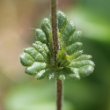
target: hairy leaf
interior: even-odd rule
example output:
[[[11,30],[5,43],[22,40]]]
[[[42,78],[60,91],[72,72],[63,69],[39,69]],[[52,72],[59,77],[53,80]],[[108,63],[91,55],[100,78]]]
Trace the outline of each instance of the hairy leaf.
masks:
[[[82,42],[79,41],[79,40],[81,33],[79,30],[78,32],[74,24],[70,21],[69,21],[64,13],[60,11],[59,10],[57,14],[58,28],[58,39],[60,47],[60,49],[58,52],[56,62],[54,61],[53,54],[54,56],[53,43],[52,32],[51,19],[49,18],[44,18],[41,24],[41,29],[35,29],[35,41],[32,45],[31,47],[25,49],[23,53],[21,54],[20,59],[21,63],[25,66],[25,70],[27,74],[31,75],[38,79],[48,78],[51,79],[58,79],[63,80],[67,78],[79,79],[82,77],[87,76],[93,72],[95,64],[91,59],[93,57],[90,55],[83,54],[82,46],[83,46]]]

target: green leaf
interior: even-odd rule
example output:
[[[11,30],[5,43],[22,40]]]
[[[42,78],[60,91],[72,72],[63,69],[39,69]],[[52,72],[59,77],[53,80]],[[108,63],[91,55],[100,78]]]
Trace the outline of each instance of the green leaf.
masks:
[[[29,66],[33,64],[34,63],[34,59],[28,54],[23,52],[20,57],[20,62],[21,60],[22,65],[27,66]]]
[[[41,26],[42,30],[45,32],[48,42],[50,41],[50,36],[52,36],[52,32],[50,20],[47,18],[46,18],[42,21]]]
[[[26,73],[31,75],[35,75],[40,71],[46,68],[46,63],[36,62],[34,63],[33,64],[33,65],[27,68],[26,69]]]
[[[80,42],[76,42],[71,45],[67,47],[67,52],[68,54],[72,54],[77,51],[81,49],[83,44]]]
[[[36,61],[44,62],[45,61],[43,55],[42,57],[42,53],[41,55],[34,47],[31,47],[27,48],[23,51],[27,53],[32,57],[34,57],[32,58]]]
[[[72,67],[79,68],[79,67],[88,65],[95,66],[94,62],[90,60],[86,60],[76,61],[73,60],[70,65],[70,67]]]
[[[53,48],[53,44],[51,43],[53,43],[52,34],[52,30],[50,20],[47,18],[46,18],[42,21],[41,26],[41,28],[44,32],[46,36],[47,41],[47,45],[48,47],[51,52],[53,51],[52,48]]]
[[[42,53],[42,55],[46,61],[47,58],[47,54],[49,51],[47,46],[45,45],[47,44],[44,44],[38,41],[37,40],[34,44],[33,42],[33,46],[41,55]]]
[[[43,70],[39,71],[36,75],[35,78],[39,79],[39,80],[44,78],[45,76],[45,70]]]
[[[66,78],[64,74],[60,74],[62,75],[59,75],[59,79],[61,80],[65,80]]]
[[[73,35],[75,31],[76,28],[74,24],[73,23],[68,21],[62,33],[61,33],[63,41],[68,45],[68,43],[69,37]]]
[[[68,76],[72,78],[75,79],[80,79],[79,71],[78,68],[71,68],[71,70],[73,73]]]
[[[67,18],[65,14],[63,12],[59,11],[58,11],[57,15],[58,19],[58,27],[61,34],[64,29],[67,23]]]
[[[75,31],[74,34],[71,35],[68,41],[69,44],[75,43],[75,42],[80,40],[81,32],[82,31]]]
[[[45,34],[41,29],[36,29],[35,32],[36,34],[35,39],[43,43],[47,43],[46,35]]]
[[[64,67],[68,65],[69,64],[68,60],[65,49],[63,49],[59,51],[57,55],[57,60],[58,66],[63,66]]]
[[[92,56],[90,55],[83,54],[81,55],[77,58],[76,57],[75,61],[88,60],[92,58]]]
[[[73,59],[77,58],[78,57],[83,54],[83,50],[78,50],[72,54]]]
[[[27,74],[35,76],[35,78],[40,79],[46,78],[53,79],[58,79],[63,80],[67,78],[79,79],[84,75],[88,75],[93,72],[95,64],[94,63],[91,59],[92,57],[89,55],[83,54],[82,45],[83,45],[79,40],[81,32],[77,31],[75,26],[69,21],[64,13],[60,11],[59,10],[57,14],[58,28],[58,38],[60,49],[59,48],[58,53],[56,56],[56,60],[54,60],[53,55],[54,55],[53,44],[52,31],[51,20],[47,18],[44,19],[41,24],[41,29],[37,29],[35,30],[36,34],[35,36],[36,40],[35,41],[32,45],[32,47],[26,48],[20,58],[21,62],[25,67],[26,65],[26,72]]]
[[[79,72],[81,76],[87,76],[91,74],[94,70],[94,67],[91,65],[87,65],[79,68]]]

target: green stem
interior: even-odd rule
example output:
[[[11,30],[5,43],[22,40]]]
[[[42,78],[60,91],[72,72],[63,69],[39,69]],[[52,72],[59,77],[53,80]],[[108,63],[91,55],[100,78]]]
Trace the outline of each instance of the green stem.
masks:
[[[53,53],[54,51],[53,56],[53,57],[56,65],[57,54],[60,47],[59,48],[58,35],[58,31],[57,16],[57,0],[51,0],[51,12],[52,22],[51,20],[52,24],[52,28],[53,40],[53,51],[54,49]],[[61,80],[57,79],[57,103],[56,101],[57,105],[57,110],[62,110],[62,103],[63,89],[63,85]]]

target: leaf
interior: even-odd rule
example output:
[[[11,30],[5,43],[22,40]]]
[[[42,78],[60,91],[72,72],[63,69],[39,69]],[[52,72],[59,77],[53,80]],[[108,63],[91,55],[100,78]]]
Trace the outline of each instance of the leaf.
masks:
[[[41,29],[36,29],[35,32],[36,34],[35,39],[43,43],[47,43],[46,35],[45,34]]]
[[[83,50],[78,50],[72,54],[73,59],[77,58],[78,57],[83,54]]]
[[[45,76],[45,70],[43,70],[39,71],[36,75],[35,78],[39,79],[39,80],[44,78]]]
[[[91,65],[87,65],[79,68],[79,72],[81,76],[87,76],[91,74],[94,70],[94,67]]]
[[[76,28],[72,22],[68,20],[66,16],[63,12],[59,11],[58,11],[57,15],[58,27],[58,38],[60,49],[59,48],[58,53],[56,56],[56,61],[54,60],[53,55],[54,55],[53,44],[52,31],[51,20],[47,18],[43,19],[42,23],[41,24],[41,29],[36,29],[35,32],[36,32],[35,39],[36,39],[34,43],[33,42],[32,47],[26,48],[20,57],[21,63],[25,66],[26,66],[25,70],[27,74],[35,76],[35,78],[40,79],[46,78],[53,79],[58,79],[63,80],[67,78],[79,79],[84,76],[87,76],[93,72],[95,64],[91,59],[93,57],[90,55],[83,54],[82,45],[83,45],[79,40],[81,32],[77,31]]]
[[[26,73],[31,75],[35,75],[40,71],[46,68],[46,63],[36,62],[34,63],[33,64],[33,65],[27,68],[26,69]]]
[[[72,54],[77,51],[81,49],[83,44],[80,42],[76,42],[66,48],[67,49],[67,53],[70,54]]]
[[[95,66],[94,62],[90,60],[86,60],[76,61],[73,60],[70,65],[70,67],[73,67],[78,68],[82,66],[90,65],[94,67]]]
[[[38,41],[37,40],[34,44],[33,42],[33,47],[41,54],[43,54],[41,55],[45,58],[43,59],[47,59],[47,54],[49,50],[48,49],[46,45],[47,44],[44,44]]]
[[[50,20],[47,18],[46,18],[42,21],[41,26],[41,28],[45,34],[46,36],[47,41],[47,45],[50,51],[52,52],[53,50],[52,51],[53,46],[52,42],[53,44],[52,34],[52,30]]]
[[[75,79],[80,79],[79,71],[78,68],[72,68],[71,66],[71,70],[73,73],[68,76],[72,78]]]
[[[43,55],[42,57],[42,53],[41,55],[34,47],[31,47],[27,48],[23,51],[27,53],[36,61],[44,62],[45,61]]]
[[[68,21],[64,29],[61,34],[62,36],[62,38],[65,44],[66,43],[68,46],[68,41],[70,36],[74,34],[76,28],[74,24],[73,23]]]
[[[58,25],[59,31],[61,34],[64,29],[67,23],[67,18],[65,14],[63,12],[59,11],[58,11],[57,15],[58,21]]]
[[[73,61],[75,61],[88,60],[92,58],[92,56],[90,55],[83,54],[81,55],[77,58]]]
[[[81,32],[79,31],[75,31],[74,34],[72,34],[69,38],[68,43],[71,44],[75,42],[80,40]]]
[[[34,63],[34,59],[28,54],[23,52],[20,57],[20,62],[21,60],[22,65],[27,66],[29,66],[33,64]]]
[[[67,66],[69,62],[68,61],[65,49],[63,49],[59,51],[57,55],[57,60],[58,66],[62,66],[63,67]]]
[[[49,38],[52,36],[52,32],[50,20],[47,18],[46,18],[42,21],[41,26],[42,30],[45,32],[47,39],[48,43],[49,43],[51,39]]]
[[[64,74],[60,74],[62,75],[59,75],[59,79],[61,80],[65,80],[66,78]]]

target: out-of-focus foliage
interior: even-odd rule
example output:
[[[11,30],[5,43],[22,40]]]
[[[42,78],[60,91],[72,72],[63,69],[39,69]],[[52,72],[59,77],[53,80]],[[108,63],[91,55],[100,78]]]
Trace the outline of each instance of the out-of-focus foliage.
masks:
[[[8,110],[37,110],[35,109],[40,110],[55,110],[56,106],[55,108],[55,99],[56,101],[55,94],[55,89],[53,85],[54,85],[54,84],[53,80],[52,82],[49,82],[48,85],[45,83],[39,82],[39,86],[36,82],[25,82],[25,83],[21,85],[17,85],[17,87],[13,87],[9,93],[7,98],[5,102],[4,101],[5,105],[5,109]],[[72,105],[67,102],[65,102],[64,106],[64,110],[73,110],[71,106]],[[37,88],[36,86],[37,84]],[[45,87],[42,87],[43,86]]]
[[[0,39],[0,48],[2,44],[3,46],[2,47],[0,55],[4,54],[4,58],[0,56],[2,60],[1,59],[0,67],[2,68],[0,72],[0,110],[25,110],[26,108],[30,110],[34,110],[38,109],[43,110],[47,107],[48,110],[55,108],[55,86],[53,83],[46,80],[40,82],[29,78],[26,74],[24,79],[22,76],[22,80],[15,78],[14,76],[15,74],[19,75],[24,73],[17,72],[20,70],[12,63],[19,62],[14,52],[21,53],[22,48],[27,46],[27,45],[30,40],[25,41],[27,36],[31,36],[28,29],[30,27],[34,27],[37,21],[40,22],[40,18],[44,18],[41,16],[45,16],[48,10],[48,6],[46,1],[42,0],[41,2],[37,3],[37,8],[38,9],[34,8],[35,4],[34,0],[27,0],[27,5],[25,1],[17,1],[15,5],[15,0],[11,6],[12,0],[7,0],[9,2],[5,6],[5,10],[0,19],[2,26],[4,26],[3,23],[6,24],[4,28],[2,27],[2,33]],[[110,5],[110,0],[60,0],[64,2],[62,2],[59,7],[61,7],[66,14],[73,20],[75,24],[83,33],[82,41],[83,39],[84,48],[86,52],[93,55],[93,59],[96,65],[94,73],[88,77],[83,79],[79,81],[67,80],[65,82],[65,102],[66,110],[110,110],[110,30],[110,14],[109,12],[110,8],[109,3]],[[6,16],[12,17],[16,19],[14,12],[12,13],[8,10],[14,10],[16,9],[19,11],[18,16],[20,17],[17,17],[19,26],[21,26],[19,29],[20,33],[16,34],[22,36],[21,40],[15,39],[12,35],[14,36],[13,31],[16,32],[14,27],[17,25],[14,21],[12,26],[8,21]],[[6,75],[6,70],[4,73],[4,68],[10,67],[10,66],[17,70]],[[4,8],[3,2],[6,0],[1,0],[2,5],[1,6],[1,13]],[[3,58],[8,59],[12,56],[12,60],[6,60],[7,63],[4,62]],[[11,46],[13,44],[15,48],[11,50],[9,44],[10,42]],[[17,48],[21,48],[20,51],[16,52]],[[12,9],[12,5],[14,8],[17,4],[17,8]],[[28,83],[34,80],[35,81],[31,84]],[[32,13],[34,9],[34,19]],[[17,41],[20,41],[20,46],[19,46]],[[8,23],[9,23],[9,28],[6,27]],[[3,36],[3,32],[5,32],[5,37]],[[13,41],[16,41],[15,46]],[[4,63],[5,67],[2,69]],[[11,13],[14,16],[10,16]],[[29,34],[23,34],[27,32]],[[9,40],[3,40],[7,38]],[[17,80],[19,82],[13,82]],[[33,2],[34,5],[30,4]],[[67,4],[68,6],[70,8],[67,8]],[[10,6],[11,8],[6,8]],[[30,37],[30,38],[32,42],[32,38]],[[8,44],[9,45],[3,45],[4,44]],[[10,18],[9,22],[12,19]],[[41,0],[37,0],[37,2],[39,1]],[[39,14],[39,10],[41,10],[40,12]],[[21,45],[22,43],[22,47],[20,47]],[[21,67],[18,68],[22,69]],[[36,12],[36,17],[35,15]],[[38,101],[37,99],[38,96]]]

